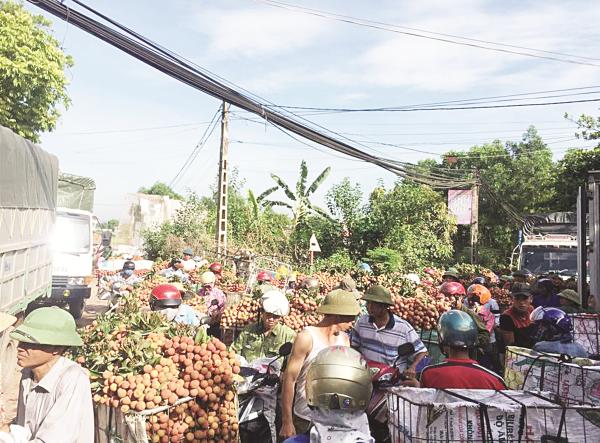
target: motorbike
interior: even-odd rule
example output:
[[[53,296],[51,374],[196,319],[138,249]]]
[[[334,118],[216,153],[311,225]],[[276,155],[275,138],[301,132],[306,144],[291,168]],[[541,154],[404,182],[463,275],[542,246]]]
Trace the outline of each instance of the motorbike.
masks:
[[[411,355],[416,351],[412,343],[406,343],[399,346],[397,358],[391,366],[384,363],[369,361],[367,363],[372,372],[373,394],[366,411],[369,419],[369,425],[371,430],[371,434],[375,439],[377,443],[386,443],[390,441],[388,422],[389,417],[388,410],[386,389],[394,386],[398,386],[402,381],[406,379],[400,371],[398,363],[401,358]]]
[[[239,434],[241,443],[252,442],[271,442],[276,443],[277,437],[275,422],[278,389],[282,364],[280,359],[287,357],[291,352],[293,344],[289,342],[283,344],[278,351],[278,356],[274,358],[266,358],[258,359],[248,366],[242,366],[240,370],[240,376],[244,378],[244,382],[240,383],[238,387],[239,404],[238,409]]]

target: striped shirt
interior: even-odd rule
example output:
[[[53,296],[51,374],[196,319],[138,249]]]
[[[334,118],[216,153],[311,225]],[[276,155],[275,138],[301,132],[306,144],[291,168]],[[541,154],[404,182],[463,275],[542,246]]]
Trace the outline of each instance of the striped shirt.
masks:
[[[425,346],[411,324],[395,315],[390,315],[390,319],[386,325],[382,328],[378,328],[374,323],[374,319],[368,315],[364,315],[358,318],[351,335],[351,345],[359,351],[367,361],[372,361],[389,365],[393,365],[398,355],[398,346],[407,343],[413,343],[415,350],[414,355],[427,351]],[[398,360],[398,368],[403,372],[408,366],[408,355]]]

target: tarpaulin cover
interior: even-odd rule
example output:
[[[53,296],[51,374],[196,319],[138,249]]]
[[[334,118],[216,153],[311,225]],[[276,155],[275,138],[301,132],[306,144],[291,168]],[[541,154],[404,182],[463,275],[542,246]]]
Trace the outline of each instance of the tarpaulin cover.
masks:
[[[0,126],[0,207],[9,208],[34,208],[55,209],[57,202],[58,158],[46,152],[33,143],[17,135],[7,128]]]
[[[524,216],[526,230],[536,233],[547,234],[565,234],[576,235],[577,231],[577,223],[576,214],[573,212],[552,212],[554,213],[540,214],[532,214]]]
[[[84,210],[89,211],[93,211],[94,199],[94,192],[96,188],[95,182],[92,178],[73,175],[71,174],[61,173],[59,178],[58,187],[58,206],[67,208]]]

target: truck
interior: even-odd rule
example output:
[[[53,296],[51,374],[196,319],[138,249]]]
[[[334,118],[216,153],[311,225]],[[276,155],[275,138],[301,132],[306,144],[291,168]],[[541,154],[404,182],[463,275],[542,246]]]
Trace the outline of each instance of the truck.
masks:
[[[537,275],[553,272],[560,275],[564,278],[574,277],[577,273],[577,221],[575,212],[552,212],[554,213],[528,215],[524,217],[525,222],[520,234],[521,240],[513,252],[512,261],[513,267],[522,270],[528,270]]]
[[[69,174],[60,174],[58,181],[58,193],[55,225],[51,240],[52,252],[52,289],[50,298],[41,300],[42,304],[62,305],[67,307],[74,318],[79,319],[82,315],[86,300],[90,298],[94,281],[93,272],[93,264],[96,259],[95,255],[94,234],[98,226],[98,222],[92,211],[93,205],[94,192],[96,187],[93,179]]]
[[[52,254],[50,240],[56,216],[58,176],[59,172],[58,159],[33,143],[26,140],[6,128],[0,126],[0,310],[21,317],[32,301],[49,297],[52,290]],[[16,362],[16,343],[9,338],[10,328],[0,335],[0,353],[2,372],[0,381],[4,387],[8,378],[13,376]]]

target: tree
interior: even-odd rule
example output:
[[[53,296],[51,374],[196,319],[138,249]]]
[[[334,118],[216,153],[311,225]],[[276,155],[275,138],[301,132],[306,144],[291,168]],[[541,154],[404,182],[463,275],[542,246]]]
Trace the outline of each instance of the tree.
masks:
[[[517,213],[522,214],[556,210],[556,196],[553,179],[555,167],[552,161],[552,154],[533,126],[524,133],[521,141],[503,143],[499,140],[461,152],[452,151],[445,154],[444,160],[436,166],[464,171],[478,171],[481,178],[493,193],[494,199],[483,187],[480,194],[479,209],[479,256],[482,264],[494,268],[506,266],[512,250],[516,244],[519,225],[498,202],[500,201],[513,208]],[[460,226],[455,241],[458,262],[466,259],[470,244],[469,226]],[[433,167],[431,161],[419,164],[424,168]],[[457,162],[449,163],[449,157],[455,157]]]
[[[169,186],[163,182],[157,181],[149,188],[141,187],[137,192],[150,195],[167,196],[176,200],[184,200],[183,196],[177,193]]]
[[[322,209],[314,205],[309,199],[322,184],[330,173],[330,166],[324,169],[307,189],[307,183],[308,169],[305,161],[303,160],[300,166],[300,176],[296,184],[295,192],[277,175],[271,173],[271,177],[277,185],[268,189],[261,194],[256,200],[265,206],[272,207],[276,206],[288,208],[292,211],[292,230],[294,230],[301,224],[305,222],[308,215],[313,214],[317,214],[329,219],[329,215]],[[277,190],[282,190],[290,202],[271,200],[266,200],[266,198]]]
[[[60,107],[68,108],[70,101],[66,92],[67,81],[64,70],[73,65],[72,58],[64,53],[58,40],[53,37],[50,31],[51,22],[41,16],[28,13],[21,5],[8,1],[0,1],[0,89],[0,124],[11,129],[20,135],[34,142],[39,142],[39,133],[54,129],[60,115]]]
[[[577,138],[581,138],[587,140],[600,140],[600,117],[594,118],[594,117],[583,114],[575,121],[567,114],[565,114],[565,118],[577,124],[580,131],[575,134]],[[600,147],[600,141],[599,144]]]
[[[451,259],[453,254],[452,236],[456,231],[455,219],[450,215],[443,197],[428,186],[416,184],[407,180],[397,182],[389,192],[382,187],[374,189],[370,197],[369,210],[361,228],[365,251],[382,247],[397,251],[400,257],[394,256],[394,267],[409,270],[416,270],[424,265],[443,264]],[[385,248],[382,252],[389,252]]]
[[[594,170],[600,170],[600,146],[590,150],[576,149],[569,150],[557,164],[556,169],[555,178],[556,198],[557,210],[575,210],[578,190],[579,186],[585,186],[588,180],[588,172]]]
[[[101,223],[100,226],[103,229],[107,229],[113,231],[117,230],[116,229],[119,225],[119,220],[115,219],[111,219],[104,223]]]

